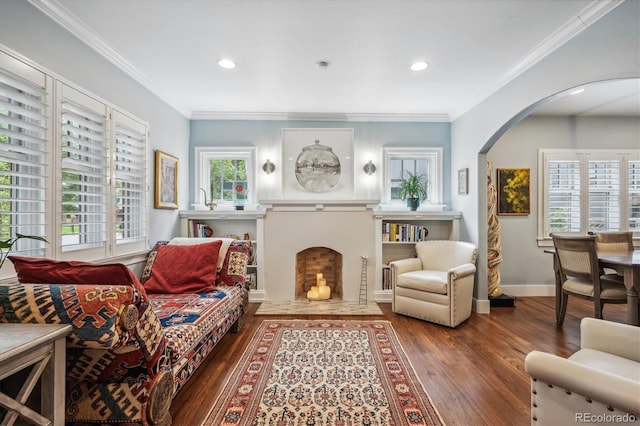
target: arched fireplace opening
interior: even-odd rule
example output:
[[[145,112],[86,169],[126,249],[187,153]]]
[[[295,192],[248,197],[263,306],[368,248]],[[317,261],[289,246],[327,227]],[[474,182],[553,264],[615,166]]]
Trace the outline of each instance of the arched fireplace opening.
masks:
[[[307,293],[312,287],[317,285],[317,278],[319,273],[326,280],[326,284],[331,290],[331,299],[342,299],[342,255],[338,252],[332,249],[325,247],[311,247],[296,253],[296,288],[295,295],[296,299],[306,299]]]

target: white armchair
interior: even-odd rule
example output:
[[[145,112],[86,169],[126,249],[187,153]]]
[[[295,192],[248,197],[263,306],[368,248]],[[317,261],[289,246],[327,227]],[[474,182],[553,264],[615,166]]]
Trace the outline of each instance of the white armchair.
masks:
[[[477,247],[473,243],[447,240],[431,240],[416,243],[416,251],[417,257],[390,262],[393,288],[392,307],[393,312],[452,327],[456,327],[471,315]]]
[[[567,359],[547,353],[536,351],[530,352],[525,359],[525,370],[531,377],[531,425],[610,424],[640,424],[640,327],[592,318],[583,318],[581,322],[581,349]]]

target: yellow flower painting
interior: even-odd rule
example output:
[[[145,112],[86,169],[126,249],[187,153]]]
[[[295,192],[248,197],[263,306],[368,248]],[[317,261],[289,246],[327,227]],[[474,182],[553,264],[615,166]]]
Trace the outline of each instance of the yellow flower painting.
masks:
[[[497,207],[499,215],[526,215],[530,214],[530,168],[498,168],[497,173],[498,203]]]

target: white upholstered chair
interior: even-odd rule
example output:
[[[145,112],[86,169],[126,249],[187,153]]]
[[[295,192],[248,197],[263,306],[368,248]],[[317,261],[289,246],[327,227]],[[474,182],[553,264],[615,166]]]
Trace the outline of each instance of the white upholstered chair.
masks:
[[[524,364],[525,370],[531,378],[531,425],[614,424],[640,424],[640,361],[640,327],[591,318],[583,318],[581,322],[581,348],[567,359],[539,351],[532,351],[526,356]]]
[[[471,316],[472,301],[476,266],[477,247],[473,243],[445,240],[432,240],[415,243],[417,258],[402,259],[391,262],[393,287],[392,306],[393,312],[452,327],[456,327]]]

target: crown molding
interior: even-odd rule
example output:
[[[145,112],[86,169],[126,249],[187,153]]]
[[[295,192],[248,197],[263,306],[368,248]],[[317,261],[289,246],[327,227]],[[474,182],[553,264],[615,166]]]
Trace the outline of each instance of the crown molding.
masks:
[[[591,3],[577,15],[572,18],[564,25],[549,36],[534,48],[518,62],[514,64],[501,76],[481,89],[467,102],[466,106],[450,114],[452,122],[506,85],[514,79],[526,71],[548,55],[573,38],[615,8],[622,4],[626,0],[596,0]]]
[[[277,112],[275,113],[255,112],[232,112],[196,111],[191,114],[191,120],[253,120],[276,121],[320,121],[351,122],[450,122],[450,117],[446,114],[415,114],[393,113],[296,113]]]
[[[140,70],[115,50],[96,33],[56,0],[28,0],[32,5],[88,46],[113,64],[127,75],[136,81],[185,117],[189,116],[190,111],[170,97],[163,94],[161,88],[150,79]]]

